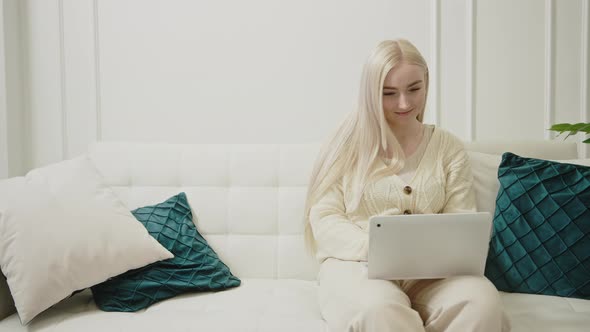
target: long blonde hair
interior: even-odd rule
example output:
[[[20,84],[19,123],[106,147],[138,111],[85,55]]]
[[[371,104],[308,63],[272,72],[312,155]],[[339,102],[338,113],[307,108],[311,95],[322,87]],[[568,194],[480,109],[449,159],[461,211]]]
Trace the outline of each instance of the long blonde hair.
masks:
[[[379,156],[391,158],[390,171],[396,172],[403,168],[403,160],[400,153],[401,149],[385,118],[382,102],[382,94],[385,77],[392,68],[402,61],[409,64],[417,65],[423,68],[425,73],[425,90],[427,96],[428,88],[428,67],[423,57],[413,44],[403,39],[384,41],[378,44],[365,63],[360,84],[358,107],[356,111],[349,114],[333,136],[322,147],[315,163],[309,183],[305,207],[305,239],[308,249],[315,253],[316,247],[309,219],[310,210],[332,185],[345,175],[350,175],[350,192],[344,195],[347,213],[357,209],[367,184],[371,179],[375,164]],[[424,108],[416,118],[421,122],[423,121]]]

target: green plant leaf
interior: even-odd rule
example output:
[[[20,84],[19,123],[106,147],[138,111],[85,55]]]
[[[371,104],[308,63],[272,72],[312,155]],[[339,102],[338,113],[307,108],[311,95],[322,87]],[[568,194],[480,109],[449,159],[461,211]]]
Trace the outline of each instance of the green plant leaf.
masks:
[[[569,128],[573,135],[574,134],[581,130],[583,128],[587,126],[589,124],[583,123],[577,123],[571,126],[573,127]]]
[[[567,123],[559,123],[561,124],[556,124],[550,127],[549,130],[558,132],[556,136],[557,137],[558,137],[565,132],[570,130],[570,128],[574,125]]]
[[[580,132],[583,132],[587,134],[590,134],[590,123],[577,123],[573,124],[567,123],[561,123],[551,126],[550,130],[560,132],[556,135],[558,136],[565,132],[568,132],[567,136],[563,139],[565,140],[570,136],[575,135]]]
[[[572,129],[576,130],[580,130],[579,129],[584,127],[585,126],[589,124],[587,123],[577,123],[572,126]]]
[[[589,125],[585,123],[576,123],[569,128],[570,133],[565,137],[566,140],[569,136],[577,134],[581,129]]]
[[[558,132],[562,133],[565,131],[569,131],[573,125],[569,123],[558,123],[560,124],[555,124],[550,127],[549,130],[556,131],[560,131]]]
[[[583,143],[590,143],[590,138],[589,138],[585,140],[584,139]]]

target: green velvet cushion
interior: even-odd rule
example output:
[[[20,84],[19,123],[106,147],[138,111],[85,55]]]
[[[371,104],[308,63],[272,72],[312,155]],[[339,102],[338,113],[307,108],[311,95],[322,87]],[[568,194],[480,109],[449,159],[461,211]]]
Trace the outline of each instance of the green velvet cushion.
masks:
[[[500,291],[541,294],[590,299],[590,167],[520,157],[511,153],[504,153],[498,172],[500,187],[497,198],[494,219],[494,230],[490,245],[485,274]]]
[[[174,258],[154,263],[144,267],[129,271],[92,287],[95,302],[99,308],[105,311],[118,311],[133,312],[147,307],[156,302],[173,297],[181,293],[192,291],[216,291],[240,285],[240,280],[235,277],[198,232],[192,220],[191,210],[185,194],[181,193],[164,202],[153,206],[142,207],[132,211],[133,215],[147,228],[148,232],[173,254]]]

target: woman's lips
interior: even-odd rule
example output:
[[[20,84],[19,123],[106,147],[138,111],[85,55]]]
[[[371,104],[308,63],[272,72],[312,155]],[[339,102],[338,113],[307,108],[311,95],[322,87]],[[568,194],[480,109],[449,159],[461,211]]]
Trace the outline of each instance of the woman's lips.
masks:
[[[396,115],[405,116],[411,113],[413,111],[411,110],[404,112],[394,112]]]

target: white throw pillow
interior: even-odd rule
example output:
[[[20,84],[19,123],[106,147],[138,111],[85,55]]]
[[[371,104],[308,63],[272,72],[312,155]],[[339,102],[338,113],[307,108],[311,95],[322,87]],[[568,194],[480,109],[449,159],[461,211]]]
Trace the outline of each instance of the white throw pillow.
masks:
[[[135,218],[109,187],[104,184],[101,176],[87,157],[81,157],[30,171],[26,176],[0,181],[0,268],[5,275],[22,323],[26,324],[37,315],[74,292],[94,285],[116,275],[157,261],[172,258],[172,254],[159,244]]]
[[[494,216],[497,195],[500,184],[498,178],[498,169],[502,159],[502,155],[494,155],[472,151],[468,151],[474,179],[474,189],[476,200],[477,211],[485,212],[489,212]],[[590,166],[590,159],[573,159],[571,160],[553,160],[558,162]]]

